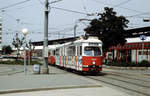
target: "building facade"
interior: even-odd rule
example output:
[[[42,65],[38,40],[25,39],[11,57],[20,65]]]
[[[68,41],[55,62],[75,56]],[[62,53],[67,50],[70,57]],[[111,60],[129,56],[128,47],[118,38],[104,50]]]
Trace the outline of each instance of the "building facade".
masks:
[[[2,48],[2,17],[0,17],[0,51]]]
[[[130,38],[126,39],[127,41],[125,45],[124,46],[118,45],[119,46],[109,48],[109,52],[107,54],[107,60],[110,62],[114,61],[121,62],[132,62],[139,63],[144,60],[145,60],[150,62],[150,37],[147,37],[147,39],[142,41],[140,38],[141,37],[136,37],[138,38]]]

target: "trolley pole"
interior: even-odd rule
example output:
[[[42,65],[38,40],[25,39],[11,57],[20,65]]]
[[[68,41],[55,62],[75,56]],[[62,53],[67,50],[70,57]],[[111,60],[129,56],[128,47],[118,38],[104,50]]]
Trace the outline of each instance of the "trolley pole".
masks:
[[[78,26],[77,23],[74,27],[74,37],[76,37],[76,30]]]
[[[43,48],[43,62],[42,73],[44,74],[48,74],[49,73],[48,64],[48,20],[49,8],[49,4],[48,0],[46,0],[45,5],[45,12],[44,25],[44,35]]]

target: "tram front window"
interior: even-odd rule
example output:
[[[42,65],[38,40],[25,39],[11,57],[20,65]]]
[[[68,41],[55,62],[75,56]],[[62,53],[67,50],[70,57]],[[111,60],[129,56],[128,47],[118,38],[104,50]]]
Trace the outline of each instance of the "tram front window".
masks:
[[[100,47],[99,47],[87,46],[89,47],[85,47],[84,50],[84,54],[87,56],[100,56],[101,54],[101,52]]]

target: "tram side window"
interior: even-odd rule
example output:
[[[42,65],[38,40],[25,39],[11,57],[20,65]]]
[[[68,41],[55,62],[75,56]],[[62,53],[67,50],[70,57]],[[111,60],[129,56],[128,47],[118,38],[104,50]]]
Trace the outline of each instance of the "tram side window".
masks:
[[[82,46],[80,46],[80,55],[82,55]]]
[[[56,49],[56,54],[58,57],[59,53],[59,49]]]
[[[52,50],[51,53],[52,56],[56,55],[55,54],[55,50]]]
[[[67,49],[67,55],[70,56],[75,56],[76,49],[75,51],[75,46],[69,46]]]
[[[80,48],[81,47],[77,46],[77,56],[80,56]]]
[[[56,55],[55,49],[53,52],[54,55]]]

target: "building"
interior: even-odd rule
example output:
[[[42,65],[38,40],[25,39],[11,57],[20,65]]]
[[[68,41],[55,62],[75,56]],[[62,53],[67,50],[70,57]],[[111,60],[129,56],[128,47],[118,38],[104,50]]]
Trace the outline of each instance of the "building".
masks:
[[[107,53],[107,57],[108,61],[112,61],[125,62],[133,62],[138,63],[144,60],[149,61],[150,61],[150,37],[147,37],[147,39],[143,41],[139,39],[141,38],[139,37],[135,37],[137,38],[128,38],[126,39],[127,41],[125,45],[124,46],[118,45],[119,46],[109,48],[109,52]]]
[[[2,17],[0,17],[0,51],[2,48]]]
[[[138,63],[144,60],[149,61],[150,63],[150,27],[141,27],[143,28],[138,28],[134,29],[126,30],[127,34],[126,39],[127,41],[125,45],[123,46],[119,45],[114,47],[109,48],[109,52],[107,52],[107,56],[106,57],[107,61],[112,62],[112,61],[123,62],[131,62]],[[145,40],[141,40],[140,36],[142,35],[145,35],[146,36]]]

